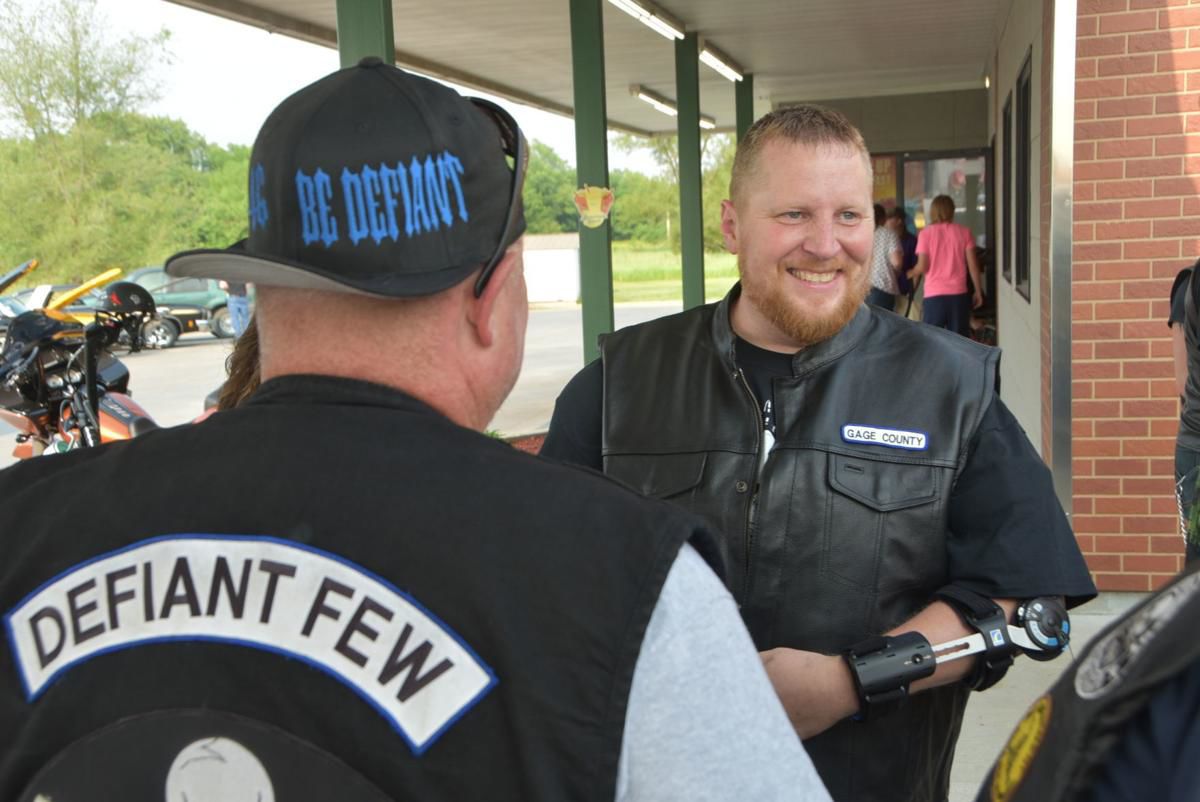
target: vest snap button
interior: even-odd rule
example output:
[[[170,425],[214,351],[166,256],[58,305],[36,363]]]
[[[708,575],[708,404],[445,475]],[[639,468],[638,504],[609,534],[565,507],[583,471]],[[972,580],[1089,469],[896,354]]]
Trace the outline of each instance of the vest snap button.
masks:
[[[742,480],[735,481],[735,488],[738,493],[743,493],[747,492],[748,488],[748,483]]]

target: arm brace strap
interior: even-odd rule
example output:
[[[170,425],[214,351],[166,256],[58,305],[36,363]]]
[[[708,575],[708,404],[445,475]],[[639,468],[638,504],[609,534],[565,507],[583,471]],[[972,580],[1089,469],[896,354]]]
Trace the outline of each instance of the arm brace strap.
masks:
[[[986,650],[976,657],[974,669],[963,681],[975,690],[981,691],[991,687],[1003,677],[1013,662],[1013,655],[1019,650],[1009,637],[1007,618],[1003,609],[991,599],[978,593],[956,585],[947,585],[935,593],[935,600],[942,601],[951,606],[968,626],[978,632],[983,638]]]
[[[897,635],[872,637],[854,645],[843,655],[849,666],[860,701],[860,710],[854,719],[866,721],[872,711],[889,702],[898,702],[907,696],[910,683],[934,673],[936,665],[931,645],[925,637],[918,632],[908,632]]]

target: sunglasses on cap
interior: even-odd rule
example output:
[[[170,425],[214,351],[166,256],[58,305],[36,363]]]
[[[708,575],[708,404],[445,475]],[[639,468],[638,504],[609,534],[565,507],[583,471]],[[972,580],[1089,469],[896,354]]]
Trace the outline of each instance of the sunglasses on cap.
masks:
[[[514,118],[500,106],[482,98],[470,97],[469,101],[486,114],[495,123],[500,135],[502,148],[505,155],[513,159],[513,176],[508,208],[502,233],[494,253],[484,266],[475,283],[474,292],[476,297],[480,296],[496,267],[501,261],[514,234],[520,214],[523,186],[527,170],[529,155],[527,143]]]

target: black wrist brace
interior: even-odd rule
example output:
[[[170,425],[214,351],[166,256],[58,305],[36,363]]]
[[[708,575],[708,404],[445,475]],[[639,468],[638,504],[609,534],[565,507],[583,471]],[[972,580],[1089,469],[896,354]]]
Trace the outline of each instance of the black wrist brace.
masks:
[[[843,655],[849,665],[860,701],[860,712],[854,717],[858,720],[865,720],[882,705],[899,701],[907,696],[910,683],[935,673],[936,663],[929,641],[917,631],[891,636],[875,636],[852,646]]]

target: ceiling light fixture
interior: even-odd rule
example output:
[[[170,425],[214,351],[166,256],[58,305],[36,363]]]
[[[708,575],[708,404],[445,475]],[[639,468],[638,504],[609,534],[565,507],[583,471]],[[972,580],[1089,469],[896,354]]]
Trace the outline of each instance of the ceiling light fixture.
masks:
[[[985,74],[984,79],[985,90],[986,89],[990,89],[990,75]]]
[[[630,94],[635,97],[650,105],[658,111],[675,118],[678,114],[676,103],[638,84],[630,85]],[[700,114],[699,125],[702,129],[711,130],[716,129],[716,121],[712,116]]]
[[[677,116],[677,108],[675,103],[660,95],[639,85],[635,84],[630,86],[630,94],[647,103],[662,113],[673,117]]]
[[[668,14],[649,3],[641,0],[609,0],[610,3],[625,12],[656,32],[668,39],[683,39],[685,35],[682,24]]]
[[[701,38],[700,45],[701,50],[699,57],[700,61],[704,63],[730,81],[735,82],[743,80],[744,74],[742,69],[722,52]]]

